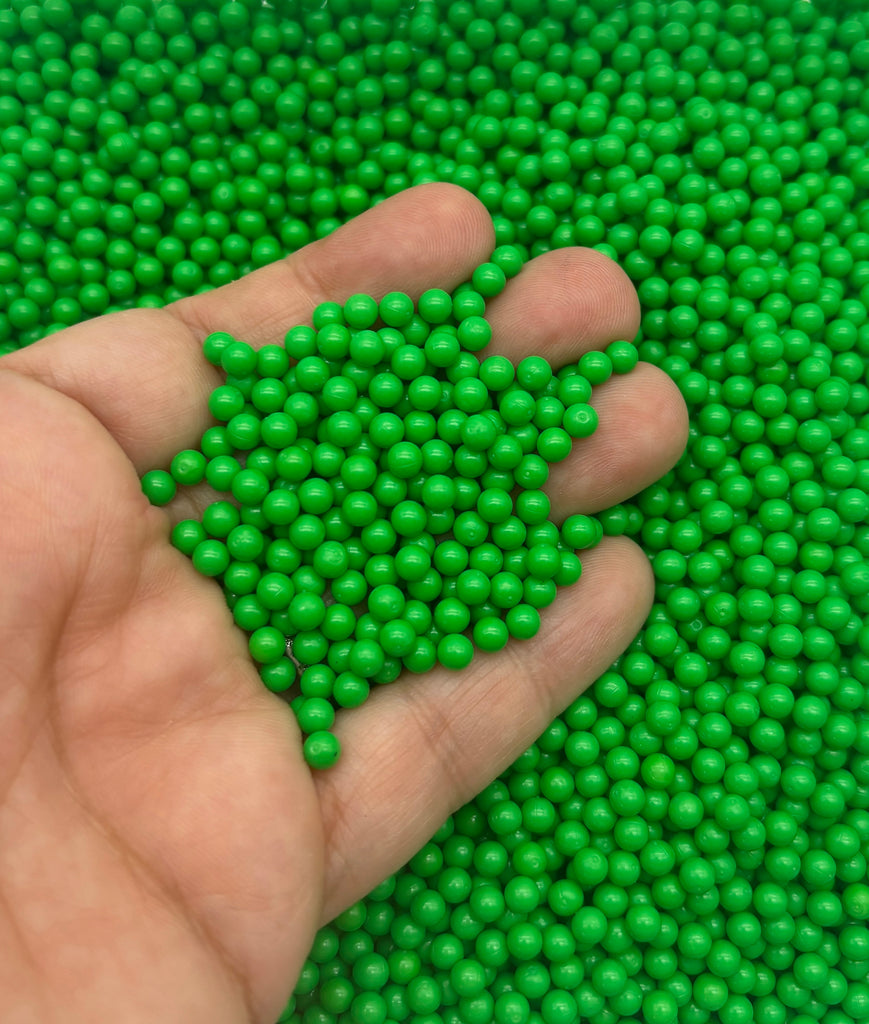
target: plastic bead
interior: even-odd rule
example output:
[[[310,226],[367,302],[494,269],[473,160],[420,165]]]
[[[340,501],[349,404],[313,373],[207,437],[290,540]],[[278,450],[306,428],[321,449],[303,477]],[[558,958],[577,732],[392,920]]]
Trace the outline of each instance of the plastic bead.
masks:
[[[174,476],[163,470],[154,470],[145,474],[142,479],[142,491],[152,504],[160,506],[168,504],[175,496],[177,488]]]
[[[304,745],[304,753],[306,761],[314,767],[321,769],[326,769],[333,766],[337,761],[340,755],[340,745],[333,733],[326,731],[317,731],[306,737]]]

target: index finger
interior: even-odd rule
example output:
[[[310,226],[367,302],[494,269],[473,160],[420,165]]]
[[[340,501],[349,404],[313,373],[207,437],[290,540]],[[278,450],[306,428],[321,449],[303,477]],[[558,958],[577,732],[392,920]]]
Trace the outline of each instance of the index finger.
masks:
[[[489,256],[495,243],[491,219],[483,206],[470,193],[451,185],[433,184],[409,189],[358,216],[328,237],[312,243],[292,255],[214,291],[184,298],[168,309],[202,336],[220,329],[256,347],[281,341],[288,328],[308,320],[315,305],[326,300],[340,302],[359,292],[380,298],[389,291],[402,291],[415,298],[429,287],[453,288],[470,275],[471,271]]]
[[[482,204],[466,190],[443,183],[416,187],[387,200],[344,225],[328,237],[224,287],[182,300],[162,310],[145,309],[113,314],[71,327],[3,359],[4,367],[32,377],[68,395],[90,410],[115,438],[140,473],[166,463],[181,449],[195,446],[210,421],[207,405],[208,394],[221,382],[221,375],[201,357],[201,342],[208,333],[221,329],[257,347],[270,342],[280,342],[289,327],[309,321],[315,305],[326,300],[341,301],[359,291],[378,298],[390,290],[403,291],[415,298],[428,287],[454,288],[490,255],[494,242],[491,219]]]

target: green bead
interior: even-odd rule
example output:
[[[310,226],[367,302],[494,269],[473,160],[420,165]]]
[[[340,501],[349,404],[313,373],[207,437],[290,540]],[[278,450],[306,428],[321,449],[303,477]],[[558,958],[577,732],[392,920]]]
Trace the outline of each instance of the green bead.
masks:
[[[198,544],[206,539],[205,529],[197,520],[182,520],[173,527],[171,538],[172,544],[185,555],[191,556]]]
[[[455,670],[467,667],[473,658],[473,645],[468,639],[459,633],[449,633],[439,640],[437,646],[437,659],[444,667]]]
[[[362,639],[355,642],[350,652],[349,667],[354,673],[365,679],[371,678],[383,669],[385,659],[383,648],[376,641],[369,639]]]
[[[549,427],[541,432],[537,441],[537,449],[542,458],[551,463],[564,460],[570,453],[572,449],[571,437],[568,432],[559,427]]]
[[[202,540],[192,552],[192,559],[194,567],[202,574],[208,576],[220,576],[229,565],[230,557],[225,544],[218,540]]]
[[[160,470],[152,470],[143,475],[141,482],[142,491],[151,503],[158,506],[166,505],[175,497],[177,489],[175,478],[167,472]]]
[[[567,518],[562,527],[562,534],[564,541],[571,547],[581,551],[598,543],[603,536],[603,532],[598,521],[590,516],[574,515]]]
[[[173,459],[170,466],[170,471],[173,478],[178,484],[193,485],[200,483],[205,476],[206,461],[205,456],[200,452],[193,450],[187,450],[177,454]]]
[[[253,632],[249,639],[249,646],[252,657],[261,664],[268,664],[278,661],[284,656],[286,647],[286,639],[280,631],[270,626],[265,626]]]
[[[499,294],[504,288],[506,284],[506,275],[503,269],[495,263],[483,263],[473,271],[471,282],[474,289],[485,298],[491,298]]]
[[[509,608],[506,614],[506,624],[510,635],[518,639],[529,639],[537,634],[540,628],[540,617],[536,609],[526,604],[518,604],[513,607]]]
[[[296,665],[288,659],[260,666],[260,676],[265,686],[271,691],[277,693],[283,693],[291,687],[296,679]]]
[[[306,738],[303,747],[305,761],[313,768],[320,770],[328,769],[336,764],[340,756],[340,744],[337,738],[329,731],[316,731]]]

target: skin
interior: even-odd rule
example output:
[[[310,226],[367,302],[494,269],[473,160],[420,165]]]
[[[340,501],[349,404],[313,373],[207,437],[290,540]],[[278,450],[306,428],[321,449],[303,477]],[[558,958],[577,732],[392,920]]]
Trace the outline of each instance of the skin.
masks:
[[[584,576],[546,611],[538,638],[477,659],[466,673],[433,672],[378,690],[364,706],[340,716],[336,728],[345,751],[336,769],[313,775],[302,760],[300,735],[287,704],[263,688],[219,590],[167,543],[171,523],[209,499],[203,492],[168,510],[152,509],[141,493],[138,475],[194,445],[207,424],[206,398],[220,377],[200,356],[204,334],[222,328],[257,345],[281,340],[286,327],[307,320],[315,303],[353,294],[456,286],[492,251],[492,222],[475,198],[452,186],[430,185],[408,191],[361,216],[331,237],[223,289],[161,310],[129,311],[70,328],[0,361],[0,465],[6,529],[0,532],[0,945],[0,1016],[5,1024],[40,1022],[274,1022],[318,928],[404,863],[453,811],[500,773],[630,642],[651,606],[652,582],[646,557],[627,539],[608,539],[583,558]],[[560,250],[532,262],[490,306],[495,350],[517,359],[535,351],[557,365],[637,331],[639,314],[634,288],[615,264],[591,250]],[[679,392],[660,371],[644,366],[596,390],[601,429],[552,472],[550,491],[555,517],[602,508],[631,495],[669,470],[684,447],[688,422]]]

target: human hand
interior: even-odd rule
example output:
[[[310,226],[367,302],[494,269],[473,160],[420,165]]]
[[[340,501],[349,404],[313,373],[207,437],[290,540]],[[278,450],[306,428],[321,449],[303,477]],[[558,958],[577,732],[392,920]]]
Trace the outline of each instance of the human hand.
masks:
[[[317,302],[359,293],[455,286],[492,252],[492,228],[487,213],[468,192],[434,184],[411,190],[382,204],[327,238],[230,286],[168,307],[116,314],[70,328],[0,361],[0,467],[6,528],[0,536],[0,638],[0,1015],[6,1024],[52,1021],[264,1022],[276,1019],[317,928],[405,862],[451,813],[506,767],[569,701],[611,663],[639,629],[651,603],[651,575],[643,552],[626,539],[609,539],[583,555],[584,577],[546,610],[538,637],[476,660],[466,673],[437,671],[376,690],[365,705],[337,719],[344,755],[334,770],[311,774],[291,709],[263,687],[219,590],[167,543],[172,513],[148,506],[138,476],[196,441],[207,424],[207,396],[220,379],[199,351],[204,335],[220,328],[256,345],[280,340],[287,327],[305,320]],[[589,250],[560,250],[534,260],[489,307],[494,350],[513,357],[538,352],[557,365],[637,331],[639,306],[627,277],[609,260]],[[595,390],[601,428],[550,474],[553,517],[604,508],[634,493],[668,470],[685,445],[686,415],[679,392],[661,372],[643,365]]]

